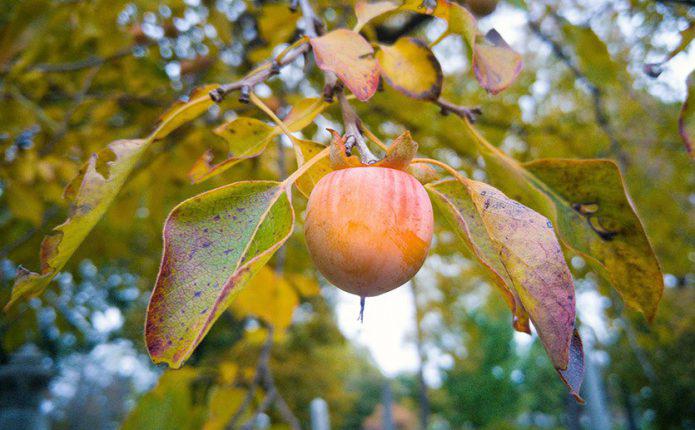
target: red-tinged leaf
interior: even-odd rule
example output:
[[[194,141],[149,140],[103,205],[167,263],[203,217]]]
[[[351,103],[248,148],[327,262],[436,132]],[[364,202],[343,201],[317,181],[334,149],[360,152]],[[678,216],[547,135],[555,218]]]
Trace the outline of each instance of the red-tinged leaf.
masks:
[[[345,29],[338,29],[319,37],[310,40],[318,67],[325,71],[334,72],[359,101],[367,101],[372,97],[378,88],[379,76],[379,68],[374,56],[374,51],[371,45],[360,35],[353,31]]]
[[[428,100],[436,100],[442,91],[443,76],[440,64],[428,46],[420,40],[412,37],[405,37],[397,40],[395,44],[390,46],[381,46],[376,55],[382,75],[387,83],[399,91],[413,98]]]
[[[164,362],[175,368],[180,367],[206,335],[212,325],[231,303],[238,293],[289,237],[293,229],[294,213],[283,185],[272,181],[249,181],[231,184],[199,195],[183,202],[173,209],[165,224],[163,254],[159,275],[148,306],[145,337],[150,357],[157,363]]]
[[[511,48],[498,33],[493,29],[487,33],[484,39],[479,38],[473,49],[473,66],[476,78],[482,87],[492,94],[497,94],[505,89],[514,82],[520,73],[523,67],[523,62],[520,55]]]
[[[695,158],[695,154],[694,150],[695,144],[695,71],[690,73],[687,79],[687,96],[682,106],[678,120],[678,125],[679,133],[684,143],[687,153],[693,158]]]
[[[498,287],[514,316],[514,327],[519,331],[530,333],[528,322],[528,314],[521,304],[516,293],[513,281],[510,277],[501,259],[497,248],[487,231],[483,220],[465,186],[458,181],[452,179],[429,184],[425,187],[428,192],[433,203],[439,210],[442,217],[461,241],[484,268],[496,287]]]
[[[467,181],[467,188],[490,238],[498,253],[501,261],[524,307],[528,313],[553,364],[557,369],[566,370],[568,365],[570,342],[574,332],[575,316],[575,301],[573,280],[550,221],[543,216],[523,205],[509,198],[492,186],[476,181]]]
[[[209,85],[193,91],[188,103],[178,102],[162,115],[159,126],[146,140],[119,140],[111,143],[106,147],[91,156],[65,190],[65,199],[69,201],[71,209],[68,218],[43,239],[40,250],[41,272],[37,273],[21,268],[14,284],[10,300],[5,307],[6,311],[21,298],[34,297],[42,294],[48,284],[64,266],[85,238],[110,206],[150,143],[163,138],[176,128],[191,120],[206,111],[210,104],[208,93],[217,85]]]
[[[577,402],[584,403],[584,401],[579,394],[580,388],[583,380],[584,372],[584,356],[582,340],[577,330],[575,329],[570,345],[568,366],[566,370],[557,369],[561,379],[567,386],[570,390],[570,394],[574,397]]]
[[[399,8],[399,4],[388,0],[378,1],[372,3],[361,0],[355,4],[355,12],[357,19],[357,23],[353,31],[359,32],[363,26],[376,17]]]

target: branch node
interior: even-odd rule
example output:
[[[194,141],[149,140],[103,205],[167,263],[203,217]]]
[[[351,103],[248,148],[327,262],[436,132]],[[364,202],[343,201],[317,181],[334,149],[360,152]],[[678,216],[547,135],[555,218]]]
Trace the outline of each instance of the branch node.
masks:
[[[251,87],[247,85],[245,85],[240,88],[240,95],[238,101],[244,104],[248,104],[250,101],[250,95]]]

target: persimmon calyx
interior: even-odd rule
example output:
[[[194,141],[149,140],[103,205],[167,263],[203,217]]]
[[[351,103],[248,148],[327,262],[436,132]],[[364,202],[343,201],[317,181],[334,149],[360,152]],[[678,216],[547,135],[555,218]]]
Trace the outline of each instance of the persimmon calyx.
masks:
[[[418,145],[413,139],[409,131],[404,132],[394,140],[392,144],[388,147],[385,156],[380,160],[375,163],[369,164],[363,163],[360,158],[351,152],[353,148],[350,144],[351,135],[347,135],[341,136],[336,130],[328,129],[333,136],[330,151],[330,157],[332,168],[335,170],[357,167],[383,167],[407,171],[410,164],[417,153]]]

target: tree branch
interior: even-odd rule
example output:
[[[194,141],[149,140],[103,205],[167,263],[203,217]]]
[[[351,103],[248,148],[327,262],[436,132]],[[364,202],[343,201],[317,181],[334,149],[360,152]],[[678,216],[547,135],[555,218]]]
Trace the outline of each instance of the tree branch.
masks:
[[[453,113],[460,117],[467,119],[470,123],[475,123],[479,115],[482,115],[482,111],[480,107],[474,107],[470,108],[452,103],[442,98],[437,99],[433,102],[440,107],[443,115],[446,115],[450,113]]]
[[[560,44],[543,32],[538,22],[534,21],[529,16],[528,25],[534,34],[551,47],[553,53],[560,61],[566,65],[574,75],[576,79],[583,83],[588,89],[592,97],[595,120],[610,142],[610,150],[616,156],[617,160],[622,168],[626,167],[628,163],[627,155],[624,152],[621,145],[616,136],[604,107],[603,94],[601,90],[592,82],[588,78],[565,52]]]

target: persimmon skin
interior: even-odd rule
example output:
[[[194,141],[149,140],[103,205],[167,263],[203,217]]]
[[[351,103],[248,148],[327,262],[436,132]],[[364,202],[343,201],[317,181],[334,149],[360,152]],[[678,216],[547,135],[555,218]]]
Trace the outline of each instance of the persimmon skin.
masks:
[[[498,0],[466,0],[465,3],[473,14],[479,17],[484,17],[494,12],[498,4]]]
[[[364,297],[377,296],[401,286],[416,274],[424,262],[429,250],[433,231],[433,215],[431,203],[423,186],[413,177],[404,171],[381,167],[356,167],[334,171],[323,177],[315,186],[309,199],[305,224],[305,237],[310,254],[317,268],[332,284],[345,291]]]

